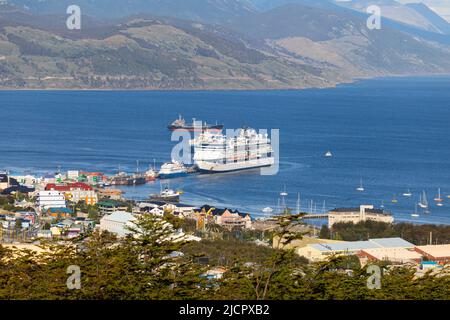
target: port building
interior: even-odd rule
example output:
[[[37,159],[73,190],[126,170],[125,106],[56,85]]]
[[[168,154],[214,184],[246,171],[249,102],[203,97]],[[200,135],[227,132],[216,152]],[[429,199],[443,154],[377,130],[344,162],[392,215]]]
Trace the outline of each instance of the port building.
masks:
[[[52,190],[62,192],[65,196],[67,200],[72,202],[77,203],[81,201],[89,205],[95,205],[98,201],[98,197],[94,189],[90,186],[84,183],[78,182],[77,183],[61,184],[47,184],[44,190]]]
[[[370,261],[387,261],[398,264],[414,263],[420,263],[423,257],[414,248],[395,247],[391,248],[379,248],[365,249],[361,251],[358,255],[363,266]]]
[[[387,213],[383,210],[379,209],[375,209],[373,205],[362,205],[358,208],[339,208],[329,211],[328,216],[328,227],[332,228],[333,225],[337,223],[352,223],[356,224],[360,222],[368,221],[372,221],[388,223],[393,223],[394,219],[392,215]]]
[[[99,209],[100,215],[107,215],[117,211],[126,211],[128,208],[128,204],[124,202],[113,200],[108,200],[106,201],[102,201],[97,203],[97,205]]]
[[[127,226],[133,226],[132,222],[137,219],[131,213],[123,211],[116,211],[105,216],[100,219],[100,225],[99,227],[101,231],[107,231],[115,234],[120,237],[124,236],[131,232],[127,228]]]
[[[65,208],[66,206],[66,199],[63,193],[59,191],[53,190],[47,190],[43,191],[38,191],[37,204],[38,206],[41,211],[44,211],[50,208]]]
[[[441,245],[436,245],[418,246],[414,249],[426,258],[426,259],[440,263],[449,263],[450,261],[450,244],[445,244]]]
[[[357,255],[362,253],[362,251],[373,249],[386,249],[395,248],[414,249],[415,245],[401,238],[380,238],[376,239],[370,239],[367,241],[346,241],[335,243],[317,243],[309,244],[304,247],[295,249],[297,254],[306,258],[311,261],[322,261],[331,256],[350,255]]]
[[[1,191],[9,187],[9,178],[7,174],[5,173],[0,173],[0,191]]]

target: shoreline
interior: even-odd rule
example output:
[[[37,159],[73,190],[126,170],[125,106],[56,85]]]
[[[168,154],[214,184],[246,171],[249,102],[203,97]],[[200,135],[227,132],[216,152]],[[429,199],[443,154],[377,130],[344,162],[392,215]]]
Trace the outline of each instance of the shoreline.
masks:
[[[398,79],[404,79],[409,78],[414,79],[437,78],[446,78],[450,77],[450,73],[444,73],[440,74],[421,74],[399,75],[388,75],[357,77],[350,79],[352,80],[338,82],[323,86],[309,86],[287,87],[277,88],[273,87],[251,88],[228,88],[224,87],[187,88],[123,88],[108,88],[76,87],[72,88],[50,87],[37,88],[31,87],[26,88],[8,87],[2,87],[0,84],[0,92],[5,92],[9,91],[14,92],[28,91],[32,92],[36,91],[53,92],[107,92],[214,92],[256,92],[267,91],[271,92],[282,91],[322,90],[331,89],[335,89],[347,85],[354,85],[363,81]]]

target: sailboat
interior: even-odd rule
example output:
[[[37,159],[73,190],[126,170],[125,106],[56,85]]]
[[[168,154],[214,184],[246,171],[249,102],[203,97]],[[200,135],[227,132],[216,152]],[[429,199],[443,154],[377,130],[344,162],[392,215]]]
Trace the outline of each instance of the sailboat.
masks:
[[[331,151],[327,151],[325,154],[325,157],[333,157],[333,155]]]
[[[439,187],[438,191],[438,195],[437,198],[433,199],[437,202],[436,205],[439,206],[443,206],[443,199],[441,197],[441,190]]]
[[[380,208],[383,209],[385,208],[384,204],[384,200],[382,200]]]
[[[279,195],[280,195],[281,199],[281,205],[280,209],[284,210],[281,212],[286,213],[287,211],[286,198],[288,195],[287,191],[286,190],[286,186],[284,186],[284,191],[281,191]]]
[[[404,197],[411,197],[412,195],[411,191],[410,190],[409,188],[408,191],[404,193],[403,194]]]
[[[428,208],[428,202],[425,191],[423,191],[423,193],[420,198],[419,205],[420,207],[425,209]]]
[[[297,201],[296,206],[297,215],[298,214],[302,213],[301,212],[301,204],[300,193],[298,193]]]
[[[364,190],[363,183],[362,179],[361,177],[360,184],[360,185],[356,190],[360,192],[364,192],[365,188]]]
[[[417,203],[415,206],[415,210],[413,214],[410,215],[413,217],[419,217],[419,215],[417,211]]]

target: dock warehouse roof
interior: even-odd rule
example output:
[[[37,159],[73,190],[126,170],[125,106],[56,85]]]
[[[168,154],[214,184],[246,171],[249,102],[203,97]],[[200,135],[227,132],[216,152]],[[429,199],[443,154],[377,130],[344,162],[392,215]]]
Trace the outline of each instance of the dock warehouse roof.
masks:
[[[446,260],[450,261],[450,244],[445,244],[443,245],[437,245],[417,246],[415,250],[431,259],[436,260]]]
[[[331,252],[334,251],[357,251],[366,249],[387,248],[414,248],[414,245],[400,238],[379,238],[377,239],[370,239],[367,241],[350,241],[338,243],[316,244],[311,244],[310,246],[315,249],[325,252],[327,251]]]
[[[422,255],[415,251],[411,249],[401,248],[395,247],[397,248],[385,248],[365,249],[361,251],[360,256],[366,256],[371,259],[379,260],[380,261],[387,260],[393,262],[398,262],[402,263],[409,262],[420,262],[422,259]]]
[[[332,213],[341,213],[356,212],[360,212],[360,208],[336,208],[332,210],[329,211]],[[365,211],[366,213],[381,214],[389,214],[389,213],[381,209],[372,209],[366,208]]]
[[[118,211],[111,213],[111,214],[104,217],[103,219],[110,221],[112,221],[122,223],[126,223],[130,221],[135,220],[135,217],[130,213],[122,211]]]
[[[97,203],[98,206],[107,207],[112,207],[110,208],[117,207],[126,207],[129,205],[125,202],[123,202],[111,200],[106,200],[108,201],[104,201]]]
[[[90,186],[86,184],[79,182],[75,183],[73,183],[61,185],[53,184],[47,184],[47,187],[46,185],[45,190],[53,190],[65,192],[74,190],[78,189],[87,190],[92,190],[94,189]]]

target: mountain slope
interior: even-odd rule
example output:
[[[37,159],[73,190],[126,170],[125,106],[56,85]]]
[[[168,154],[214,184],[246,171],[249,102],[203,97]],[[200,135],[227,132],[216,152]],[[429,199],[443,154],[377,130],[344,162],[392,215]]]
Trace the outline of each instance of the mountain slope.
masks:
[[[231,88],[235,89],[280,88],[290,87],[295,88],[330,86],[337,83],[331,79],[327,81],[322,75],[322,70],[252,48],[246,44],[246,40],[238,35],[219,28],[197,23],[158,18],[140,18],[117,25],[110,25],[105,32],[98,32],[96,28],[74,38],[55,33],[42,27],[19,25],[3,25],[0,32],[0,87],[55,88],[135,88],[160,89],[196,89]]]
[[[449,47],[408,35],[386,26],[379,30],[368,30],[365,17],[348,10],[339,12],[320,8],[291,4],[261,13],[252,15],[244,20],[235,21],[228,27],[243,31],[249,36],[263,39],[275,49],[280,50],[284,53],[301,59],[306,58],[321,61],[341,71],[356,75],[391,74],[407,74],[412,73],[447,72],[450,63],[449,58]]]

